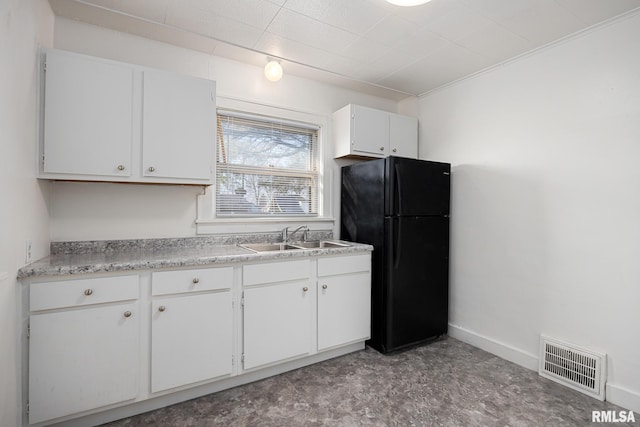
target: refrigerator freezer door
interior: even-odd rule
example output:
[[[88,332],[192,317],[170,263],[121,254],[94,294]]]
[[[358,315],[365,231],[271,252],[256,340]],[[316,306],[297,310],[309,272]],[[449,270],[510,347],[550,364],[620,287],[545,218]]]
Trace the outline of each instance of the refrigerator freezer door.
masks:
[[[449,215],[450,189],[450,164],[444,163],[396,157],[388,157],[385,170],[385,176],[387,183],[385,190],[385,216],[410,216]]]
[[[448,321],[448,264],[449,242],[449,219],[445,217],[397,217],[385,219],[385,239],[388,250],[385,261],[386,267],[386,296],[385,305],[383,351],[391,351],[399,349],[446,334]]]

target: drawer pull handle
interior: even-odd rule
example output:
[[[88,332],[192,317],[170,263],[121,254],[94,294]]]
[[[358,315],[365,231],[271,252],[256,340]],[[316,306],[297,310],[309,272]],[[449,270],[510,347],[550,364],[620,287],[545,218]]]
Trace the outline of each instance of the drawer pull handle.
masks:
[[[120,171],[124,171],[125,170],[125,166],[123,165],[118,165],[117,169]]]
[[[196,277],[197,278],[195,278],[192,280],[193,284],[198,284],[200,280],[200,279]]]
[[[161,312],[163,312],[167,309],[166,308],[165,306],[161,306],[157,309]]]
[[[155,172],[155,167],[151,166],[148,168],[149,173],[150,172]]]
[[[126,318],[128,318],[132,316],[132,312],[130,311],[125,311],[124,316]]]
[[[89,296],[93,294],[93,290],[91,289],[87,289],[84,291],[84,295],[87,296]]]
[[[327,285],[325,283],[323,286],[322,284],[322,289],[327,289]]]
[[[303,292],[307,292],[308,291],[308,287],[303,287]]]

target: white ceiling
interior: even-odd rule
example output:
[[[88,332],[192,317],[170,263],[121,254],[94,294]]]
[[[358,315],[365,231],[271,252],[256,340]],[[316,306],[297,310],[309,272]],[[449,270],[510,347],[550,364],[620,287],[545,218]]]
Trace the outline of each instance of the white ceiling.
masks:
[[[390,5],[384,0],[49,0],[54,12],[58,15],[258,65],[264,65],[268,57],[279,58],[286,73],[315,78],[397,99],[422,94],[640,7],[640,0],[434,0],[421,6],[403,7]]]

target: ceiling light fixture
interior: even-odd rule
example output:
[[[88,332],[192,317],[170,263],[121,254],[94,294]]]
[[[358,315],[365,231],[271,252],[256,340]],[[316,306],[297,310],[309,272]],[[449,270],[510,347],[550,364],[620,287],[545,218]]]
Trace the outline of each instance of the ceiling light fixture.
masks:
[[[399,6],[415,6],[427,3],[428,2],[432,0],[386,0],[388,3]]]
[[[283,69],[279,62],[272,60],[270,60],[266,65],[264,69],[264,73],[266,78],[270,81],[275,82],[279,81],[283,75]]]

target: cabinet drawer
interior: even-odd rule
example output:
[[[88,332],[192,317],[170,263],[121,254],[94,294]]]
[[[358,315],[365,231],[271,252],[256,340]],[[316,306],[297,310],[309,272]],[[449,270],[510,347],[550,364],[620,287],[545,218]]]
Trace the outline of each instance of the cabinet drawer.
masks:
[[[243,266],[243,283],[245,286],[259,284],[288,281],[309,278],[310,276],[310,261],[307,259],[303,260],[258,264],[248,265]]]
[[[137,275],[120,276],[71,280],[52,282],[35,283],[30,285],[30,310],[34,311],[67,307],[80,306],[103,303],[138,299],[139,293],[139,280]]]
[[[318,259],[318,276],[325,276],[351,273],[367,271],[371,270],[371,257],[369,253],[361,255],[345,256],[321,258]]]
[[[161,295],[223,289],[228,289],[232,287],[233,283],[233,267],[226,267],[224,268],[198,269],[158,272],[152,273],[152,295]]]

